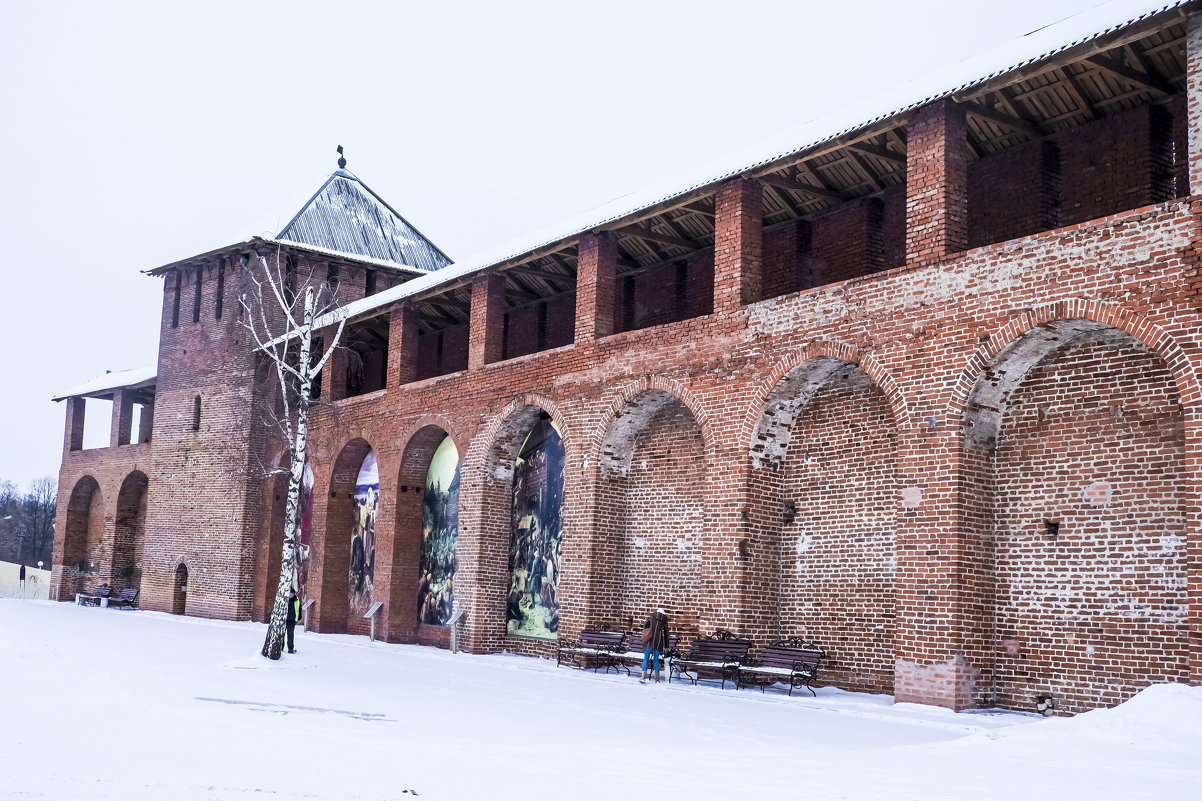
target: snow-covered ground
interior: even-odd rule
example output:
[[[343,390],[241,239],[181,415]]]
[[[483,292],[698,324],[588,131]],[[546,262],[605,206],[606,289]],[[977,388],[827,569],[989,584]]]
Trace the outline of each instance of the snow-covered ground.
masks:
[[[555,668],[554,663],[504,655],[476,657],[427,648],[369,643],[366,638],[298,633],[298,653],[273,664],[257,656],[263,626],[30,601],[0,600],[0,798],[117,801],[272,798],[327,799],[621,799],[663,797],[865,799],[1091,799],[1202,798],[1202,687],[1156,686],[1118,708],[1058,720],[1008,713],[954,713],[916,705],[892,705],[888,697],[820,690],[817,698],[677,685],[641,686],[634,679]]]

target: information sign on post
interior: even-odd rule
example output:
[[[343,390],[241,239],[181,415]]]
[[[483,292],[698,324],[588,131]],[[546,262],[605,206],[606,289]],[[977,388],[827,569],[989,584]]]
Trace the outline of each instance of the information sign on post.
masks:
[[[376,613],[382,608],[383,602],[375,602],[363,616],[366,619],[370,619],[371,626],[370,633],[370,640],[375,641]]]
[[[457,636],[460,622],[464,615],[463,609],[454,612],[447,622],[446,626],[450,627],[451,633],[451,649],[452,653],[458,653],[458,647]]]

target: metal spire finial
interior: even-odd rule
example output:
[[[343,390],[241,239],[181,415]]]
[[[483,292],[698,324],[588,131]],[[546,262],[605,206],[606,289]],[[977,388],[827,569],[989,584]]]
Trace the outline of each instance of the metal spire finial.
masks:
[[[340,144],[337,147],[337,152],[339,153],[338,166],[341,169],[345,169],[347,162],[343,154],[343,148]]]

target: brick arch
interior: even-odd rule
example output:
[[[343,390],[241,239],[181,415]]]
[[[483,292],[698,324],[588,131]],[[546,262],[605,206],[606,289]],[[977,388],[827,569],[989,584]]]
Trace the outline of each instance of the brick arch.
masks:
[[[497,439],[521,423],[529,423],[541,412],[548,414],[556,424],[564,444],[566,454],[573,454],[578,447],[564,413],[555,402],[541,393],[524,393],[515,397],[498,413],[470,440],[462,458],[465,468],[489,470],[492,466]],[[527,409],[536,409],[537,411],[523,412]],[[486,478],[492,479],[491,471]],[[568,466],[573,463],[569,457]]]
[[[608,461],[609,469],[624,473],[629,467],[629,461],[605,457],[606,442],[612,442],[614,434],[632,441],[640,429],[635,430],[629,417],[624,424],[620,417],[628,405],[637,397],[645,393],[655,393],[659,396],[651,402],[656,406],[651,412],[651,416],[673,400],[682,404],[692,415],[702,433],[706,460],[712,462],[716,452],[716,446],[706,410],[692,390],[680,382],[664,376],[652,375],[638,379],[624,386],[602,416],[589,441],[585,465],[586,469],[595,465],[600,471]]]
[[[893,690],[896,539],[898,508],[896,496],[899,424],[910,416],[903,395],[890,374],[876,360],[843,342],[813,341],[782,357],[756,389],[741,428],[740,451],[747,459],[748,512],[744,530],[750,542],[743,615],[757,636],[766,640],[796,636],[814,640],[828,649],[827,681],[844,689],[889,693]]]
[[[384,618],[386,637],[391,641],[413,642],[418,641],[447,645],[445,636],[419,640],[418,599],[417,588],[421,580],[420,563],[423,534],[423,510],[428,472],[434,453],[446,437],[450,437],[460,455],[461,464],[466,443],[449,420],[440,414],[423,415],[406,428],[399,440],[403,442],[394,497],[390,499],[394,511],[388,547],[382,550],[382,554],[389,554],[390,586],[399,590],[390,590]],[[386,532],[380,531],[381,541]]]
[[[679,381],[652,374],[624,385],[603,415],[593,435],[588,458],[595,524],[590,549],[591,575],[588,579],[593,616],[599,621],[631,625],[644,619],[650,608],[665,607],[677,632],[687,637],[701,632],[705,612],[701,594],[703,563],[710,552],[707,537],[717,496],[712,487],[717,450],[708,414],[694,393]]]
[[[549,415],[558,428],[565,451],[565,486],[564,531],[568,531],[571,507],[578,492],[577,472],[571,466],[578,463],[576,436],[565,415],[554,401],[540,393],[524,393],[515,397],[497,413],[473,436],[461,458],[460,529],[455,609],[467,613],[466,647],[473,652],[493,652],[504,646],[518,649],[525,653],[549,653],[528,642],[511,641],[511,646],[506,646],[506,598],[510,579],[508,558],[512,480],[517,454],[526,433],[542,414]]]
[[[900,388],[889,372],[873,357],[846,343],[822,340],[809,343],[778,361],[768,375],[758,386],[741,426],[740,438],[752,460],[752,467],[779,466],[790,439],[793,422],[815,393],[843,367],[851,365],[865,373],[883,393],[892,411],[895,426],[901,426],[909,417],[908,404]]]
[[[1160,356],[1173,377],[1187,417],[1187,438],[1193,438],[1189,422],[1200,399],[1198,378],[1192,362],[1176,340],[1163,329],[1136,313],[1111,303],[1075,299],[1052,303],[1024,310],[1009,320],[976,349],[958,376],[945,412],[945,422],[951,426],[970,425],[972,438],[983,440],[996,436],[997,415],[986,415],[983,428],[975,421],[970,424],[965,421],[981,381],[999,358],[1025,368],[1011,373],[997,383],[999,400],[1012,391],[1029,369],[1048,353],[1081,333],[1106,327],[1125,332]]]
[[[453,422],[444,415],[436,413],[423,414],[403,430],[397,441],[402,442],[400,472],[402,482],[407,479],[410,483],[420,483],[424,481],[426,467],[411,464],[411,452],[416,440],[426,429],[435,428],[439,429],[453,440],[462,460],[470,444],[470,440],[461,434]],[[411,472],[419,467],[423,472],[419,474]]]
[[[1072,299],[1017,312],[975,350],[955,384],[944,414],[958,436],[962,535],[970,548],[967,558],[990,568],[970,578],[967,590],[988,599],[982,613],[966,620],[967,660],[981,672],[976,700],[1030,710],[1035,686],[1055,694],[1060,712],[1074,712],[1123,700],[1149,681],[1181,680],[1189,668],[1189,639],[1170,621],[1180,608],[1177,581],[1199,586],[1198,570],[1172,549],[1162,550],[1163,536],[1194,546],[1189,521],[1197,508],[1198,481],[1186,467],[1197,442],[1197,375],[1183,349],[1169,334],[1140,315],[1110,303]],[[1077,647],[1055,656],[1036,643],[1063,641],[1068,633],[1080,638]],[[1127,643],[1132,636],[1149,640],[1159,656],[1149,660]],[[1083,492],[1094,481],[1106,488],[1105,501],[1091,501]],[[1125,571],[1153,579],[1132,588],[1121,576]],[[1129,616],[1112,612],[1115,597],[1137,610]],[[1199,624],[1190,622],[1195,639]]]
[[[326,493],[324,523],[320,546],[311,558],[320,561],[319,570],[312,571],[319,577],[317,593],[319,627],[322,632],[346,632],[350,606],[348,595],[348,575],[351,556],[351,543],[346,529],[353,511],[355,485],[358,473],[367,454],[375,449],[363,436],[353,436],[343,443],[328,472],[328,481],[323,486],[315,480],[314,495],[321,489]]]
[[[75,593],[89,587],[91,583],[100,583],[98,576],[93,574],[91,565],[99,563],[100,553],[104,537],[104,494],[98,478],[92,470],[84,470],[77,478],[68,497],[65,518],[63,544],[57,553],[61,566],[57,597],[64,600],[72,599]]]
[[[171,582],[172,614],[181,615],[186,615],[187,590],[188,585],[191,580],[191,572],[185,559],[181,556],[176,561],[171,570]]]
[[[145,541],[145,528],[149,480],[145,473],[139,470],[133,470],[123,478],[117,497],[113,551],[111,556],[112,564],[111,586],[114,592],[128,588],[140,590],[142,581],[142,566]]]

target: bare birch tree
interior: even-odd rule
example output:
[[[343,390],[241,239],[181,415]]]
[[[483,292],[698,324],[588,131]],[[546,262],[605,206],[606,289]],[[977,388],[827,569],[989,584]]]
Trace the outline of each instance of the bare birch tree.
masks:
[[[346,318],[339,319],[337,330],[318,358],[314,350],[314,324],[323,314],[331,293],[316,291],[310,282],[306,284],[302,295],[293,297],[293,289],[280,267],[280,257],[277,250],[275,270],[270,268],[266,259],[259,256],[262,278],[250,264],[246,270],[246,290],[240,299],[245,315],[245,326],[253,338],[258,352],[268,360],[274,372],[283,406],[277,420],[288,446],[288,484],[284,520],[284,532],[279,581],[261,654],[270,659],[279,659],[285,642],[288,595],[296,580],[299,539],[299,506],[308,441],[308,418],[313,401],[311,397],[313,384],[341,338]]]

